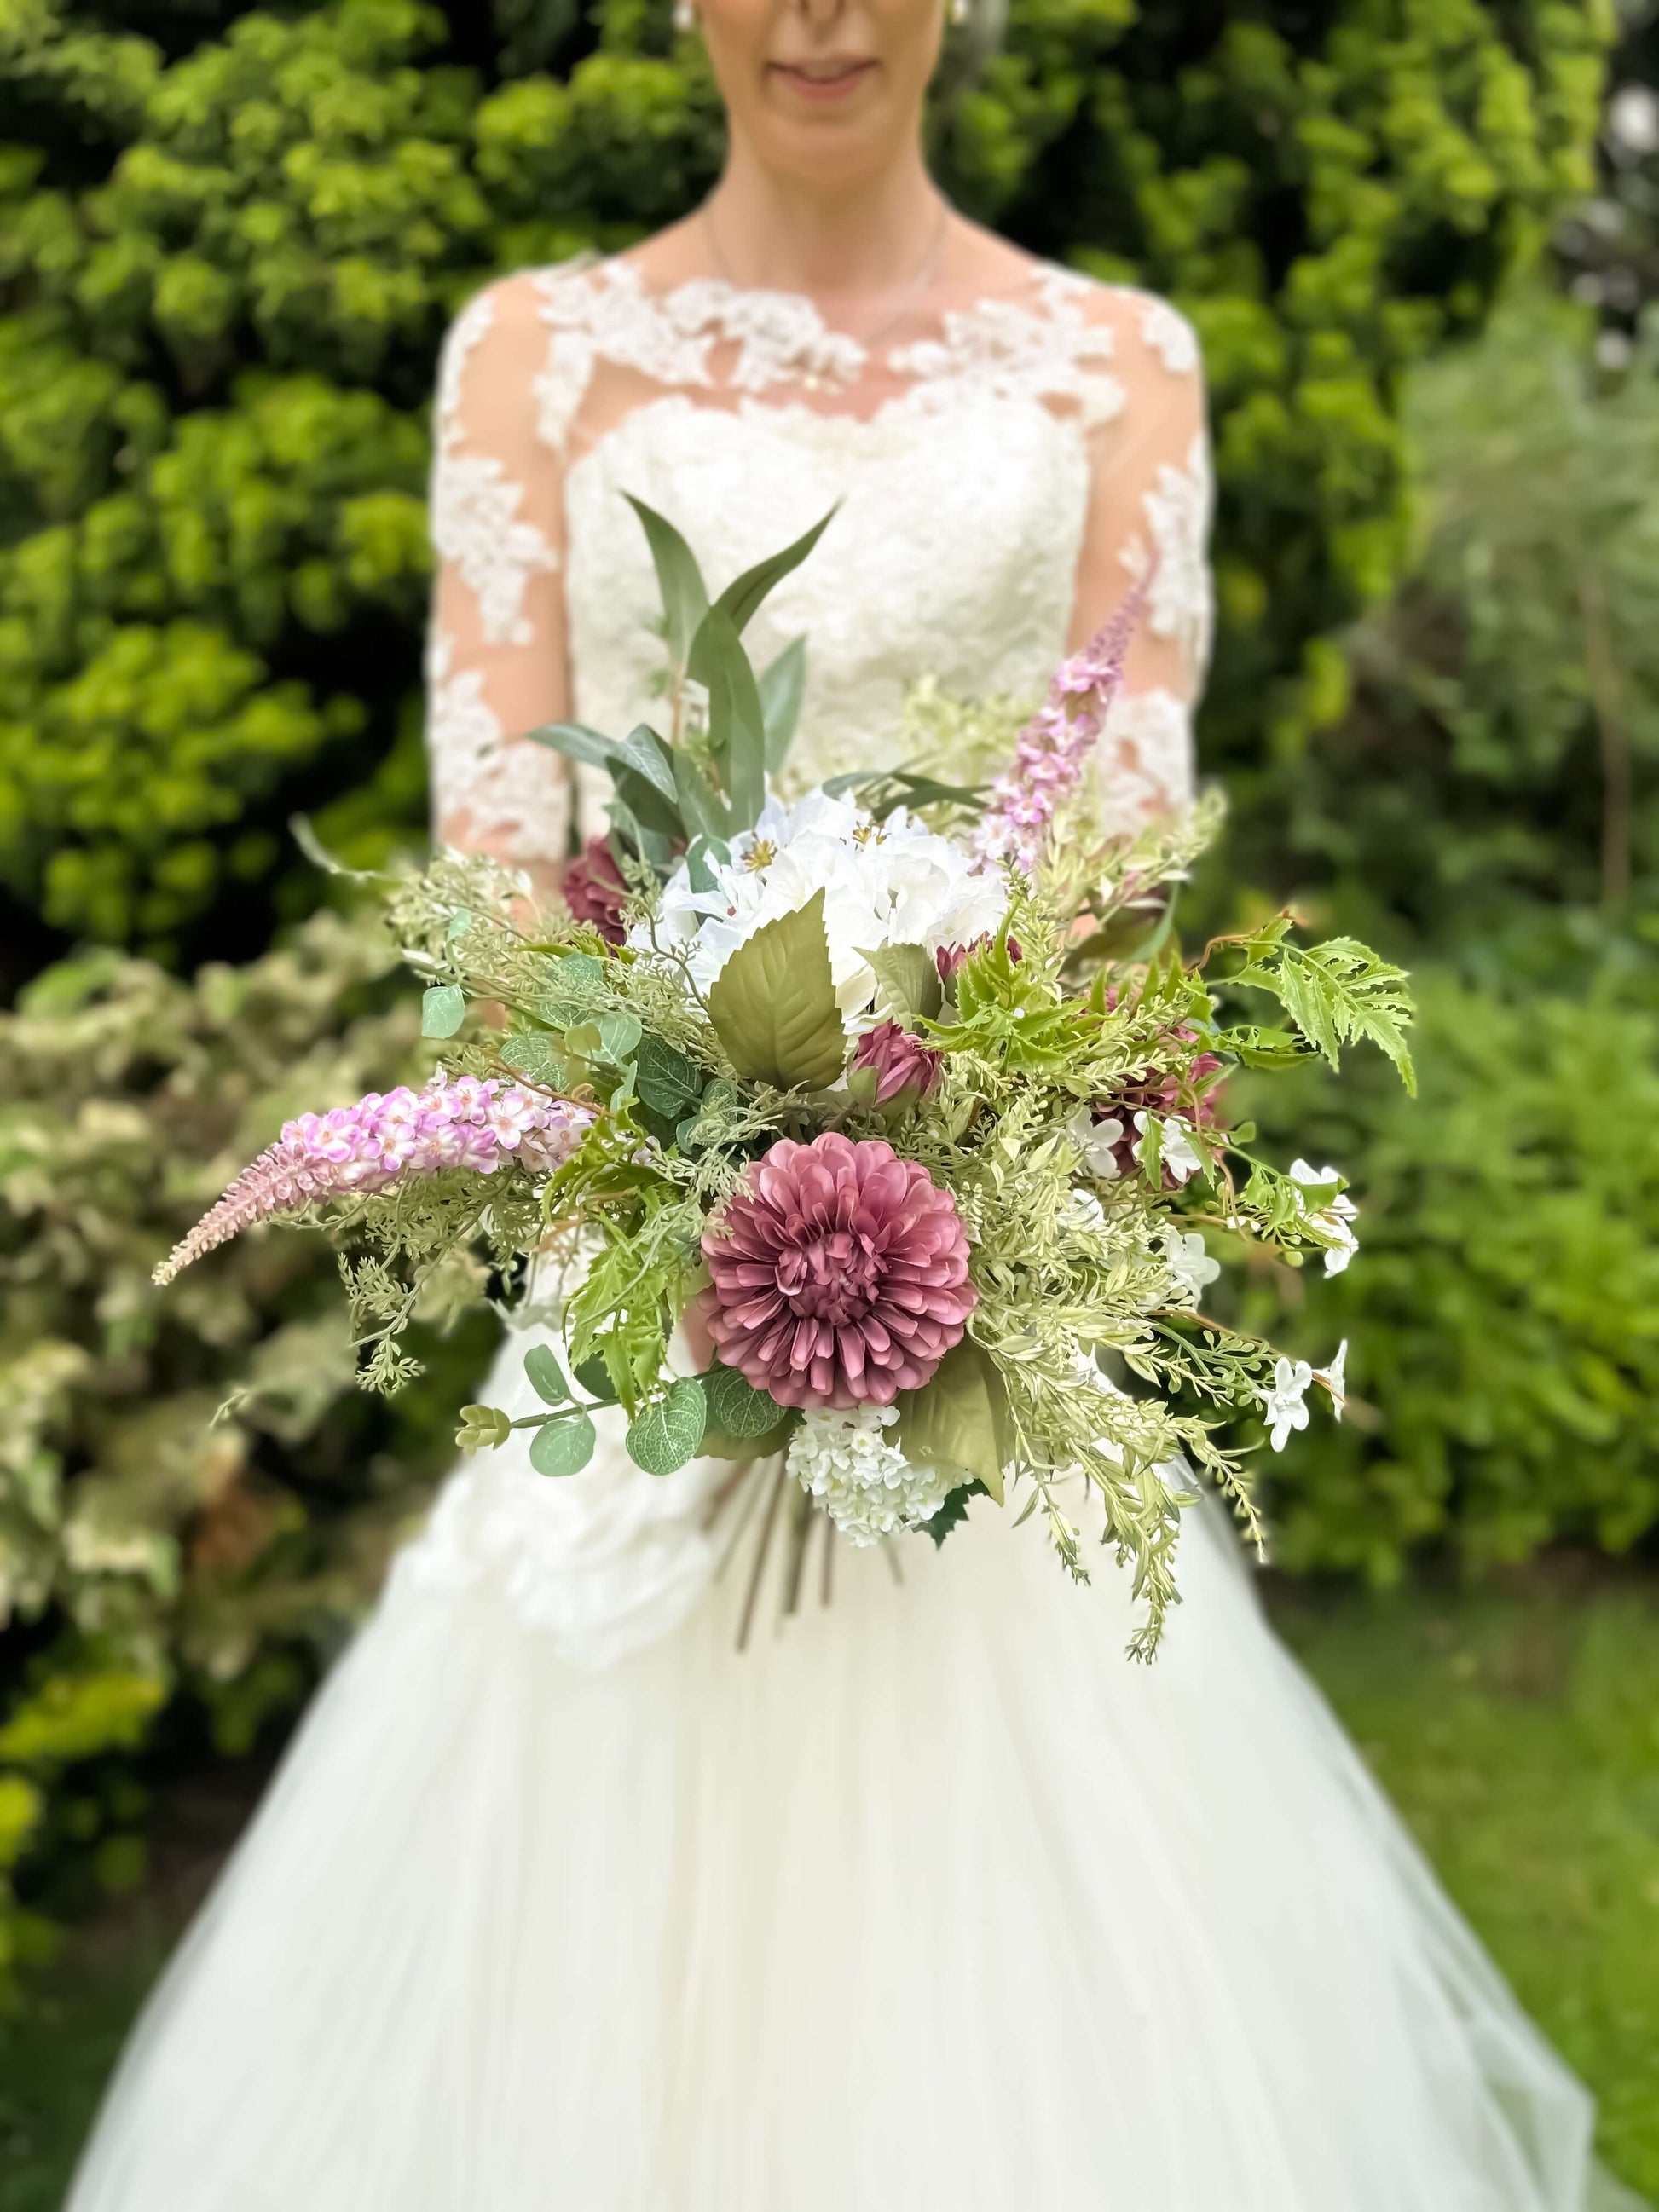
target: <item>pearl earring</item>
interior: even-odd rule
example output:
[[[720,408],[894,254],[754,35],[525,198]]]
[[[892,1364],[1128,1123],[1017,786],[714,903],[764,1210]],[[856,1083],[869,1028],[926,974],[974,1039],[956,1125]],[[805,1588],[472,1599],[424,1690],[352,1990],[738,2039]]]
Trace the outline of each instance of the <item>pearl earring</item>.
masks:
[[[683,35],[689,35],[696,29],[698,18],[696,0],[674,0],[673,23],[676,32]]]

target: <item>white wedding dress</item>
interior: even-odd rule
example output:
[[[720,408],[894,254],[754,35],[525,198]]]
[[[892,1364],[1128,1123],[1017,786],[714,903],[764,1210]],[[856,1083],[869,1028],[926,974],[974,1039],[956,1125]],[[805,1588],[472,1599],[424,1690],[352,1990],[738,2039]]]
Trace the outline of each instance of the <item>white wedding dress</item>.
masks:
[[[1035,1521],[1016,1533],[985,1498],[939,1552],[922,1535],[872,1553],[836,1547],[827,1607],[816,1559],[797,1613],[763,1604],[748,1650],[733,1649],[745,1557],[721,1574],[706,1464],[659,1482],[632,1468],[612,1427],[587,1473],[544,1481],[515,1445],[459,1469],[308,1717],[262,1811],[151,2004],[116,2081],[70,2199],[72,2212],[1577,2212],[1618,2196],[1590,2174],[1591,2104],[1522,2014],[1312,1690],[1268,1632],[1224,1515],[1194,1510],[1181,1546],[1182,1607],[1152,1666],[1129,1664],[1127,1580],[1103,1551],[1089,1588],[1067,1583]],[[654,295],[630,262],[518,276],[482,295],[453,333],[439,398],[430,734],[444,832],[524,861],[563,851],[569,801],[558,759],[515,734],[562,710],[613,731],[648,712],[659,653],[646,547],[623,489],[675,518],[717,585],[842,501],[821,546],[752,625],[759,658],[806,630],[811,671],[793,778],[889,759],[905,684],[927,672],[958,692],[1035,696],[1068,639],[1094,625],[1156,550],[1151,611],[1102,759],[1103,803],[1127,823],[1187,792],[1187,711],[1208,643],[1207,472],[1196,346],[1162,303],[1040,269],[1012,294],[935,301],[878,354],[826,328],[809,301],[702,282]],[[485,1398],[524,1409],[523,1334],[509,1339]]]

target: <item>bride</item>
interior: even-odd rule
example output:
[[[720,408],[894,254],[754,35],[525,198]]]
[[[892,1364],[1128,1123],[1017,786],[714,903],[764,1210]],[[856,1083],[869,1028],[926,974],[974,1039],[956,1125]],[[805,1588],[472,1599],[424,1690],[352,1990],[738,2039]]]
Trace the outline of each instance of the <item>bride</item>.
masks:
[[[1185,1603],[1152,1667],[1125,1662],[1131,1603],[1109,1559],[1081,1590],[1056,1577],[1036,1525],[1012,1538],[984,1499],[951,1541],[837,1555],[835,1592],[733,1649],[743,1567],[722,1573],[708,1463],[653,1482],[611,1434],[583,1475],[549,1483],[509,1448],[459,1471],[302,1730],[270,1798],[138,2029],[71,2193],[72,2212],[1578,2212],[1593,2200],[1590,2102],[1528,2024],[1259,1612],[1224,1516],[1194,1512],[1182,1552]],[[950,211],[921,163],[921,102],[940,43],[939,0],[703,0],[702,29],[731,118],[729,166],[704,210],[620,258],[514,276],[477,297],[452,332],[438,392],[429,722],[440,834],[555,879],[572,825],[595,830],[594,801],[526,731],[561,716],[618,729],[648,714],[661,656],[650,561],[624,491],[673,517],[717,583],[842,502],[821,546],[754,623],[757,659],[809,633],[811,680],[791,770],[798,784],[888,758],[905,686],[926,673],[959,694],[1029,696],[1149,568],[1151,599],[1101,761],[1101,804],[1125,826],[1188,795],[1189,710],[1206,657],[1208,474],[1198,352],[1189,327],[1163,301],[1038,264]],[[526,1411],[520,1332],[483,1395]]]

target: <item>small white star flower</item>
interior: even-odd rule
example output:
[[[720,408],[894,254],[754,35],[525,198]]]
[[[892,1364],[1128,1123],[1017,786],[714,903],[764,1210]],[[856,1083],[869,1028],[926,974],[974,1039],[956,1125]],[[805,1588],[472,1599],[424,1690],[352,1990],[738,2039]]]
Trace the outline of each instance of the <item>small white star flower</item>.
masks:
[[[1348,1340],[1345,1338],[1340,1343],[1336,1355],[1325,1369],[1315,1371],[1312,1379],[1324,1387],[1331,1397],[1335,1418],[1340,1420],[1343,1418],[1346,1401],[1345,1370]]]
[[[1175,1116],[1162,1121],[1159,1157],[1163,1166],[1182,1185],[1201,1170],[1203,1163],[1190,1141],[1186,1125]],[[1140,1159],[1149,1127],[1155,1117],[1144,1110],[1136,1112],[1133,1123],[1140,1137],[1134,1147],[1134,1157]]]
[[[1081,1188],[1074,1188],[1068,1192],[1059,1210],[1057,1223],[1060,1230],[1096,1231],[1103,1228],[1105,1218],[1100,1201],[1092,1193]]]
[[[1304,1396],[1314,1378],[1313,1370],[1305,1360],[1294,1363],[1281,1355],[1275,1362],[1273,1386],[1259,1393],[1273,1451],[1282,1451],[1291,1431],[1307,1428],[1310,1419]]]
[[[1194,1308],[1200,1304],[1205,1286],[1217,1279],[1221,1272],[1219,1263],[1208,1255],[1201,1233],[1184,1234],[1172,1224],[1164,1228],[1164,1262],[1179,1299],[1186,1307]]]
[[[1096,1121],[1087,1103],[1081,1103],[1074,1109],[1065,1124],[1065,1132],[1076,1146],[1088,1171],[1100,1181],[1117,1179],[1121,1171],[1115,1151],[1126,1133],[1121,1120],[1113,1116]]]
[[[1290,1176],[1300,1188],[1298,1194],[1305,1217],[1311,1225],[1333,1241],[1323,1252],[1324,1271],[1328,1278],[1343,1273],[1358,1249],[1358,1239],[1352,1224],[1358,1217],[1358,1208],[1344,1193],[1336,1192],[1328,1201],[1316,1208],[1310,1206],[1304,1193],[1309,1188],[1340,1183],[1343,1178],[1334,1165],[1317,1170],[1300,1158],[1291,1165]]]

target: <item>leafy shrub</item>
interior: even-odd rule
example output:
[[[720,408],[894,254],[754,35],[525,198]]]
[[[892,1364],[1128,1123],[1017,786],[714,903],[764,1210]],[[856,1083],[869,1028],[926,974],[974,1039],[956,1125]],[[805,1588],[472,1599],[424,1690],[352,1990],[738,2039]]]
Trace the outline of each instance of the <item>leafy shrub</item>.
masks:
[[[0,1021],[0,1673],[9,1700],[0,1727],[0,1871],[21,1863],[24,1885],[124,1884],[141,1866],[144,1795],[132,1759],[160,1711],[182,1692],[206,1710],[223,1746],[246,1748],[267,1709],[291,1705],[374,1590],[387,1552],[449,1454],[448,1411],[484,1348],[476,1327],[437,1350],[431,1378],[384,1411],[357,1392],[334,1261],[323,1240],[286,1232],[234,1245],[162,1296],[149,1275],[179,1234],[289,1113],[395,1083],[421,1061],[416,1009],[388,977],[392,956],[380,931],[326,912],[307,921],[288,946],[247,967],[207,966],[188,984],[112,950],[95,951],[45,973]],[[0,1890],[0,1982],[13,1944],[36,1928]]]
[[[337,0],[291,15],[166,5],[86,10],[27,0],[0,20],[0,279],[13,319],[0,352],[0,494],[15,520],[0,556],[0,881],[57,930],[181,953],[262,942],[287,811],[362,787],[398,745],[401,702],[416,684],[424,408],[440,329],[463,293],[501,264],[619,242],[690,205],[718,169],[719,114],[698,42],[673,38],[666,0],[601,0],[591,16],[531,0],[442,13],[416,0]],[[1587,189],[1606,18],[1604,1],[1343,0],[1322,11],[1270,0],[1247,21],[1168,0],[1012,1],[1005,48],[939,117],[941,169],[963,205],[1045,252],[1170,290],[1202,330],[1213,385],[1221,484],[1221,636],[1207,729],[1212,760],[1232,770],[1259,770],[1342,708],[1341,662],[1328,635],[1391,580],[1404,542],[1397,374],[1448,331],[1470,325],[1563,196]],[[354,817],[364,836],[418,823],[417,793],[401,769]],[[1276,819],[1246,774],[1242,834],[1255,846]]]
[[[1625,373],[1612,377],[1596,367],[1588,317],[1549,295],[1527,289],[1510,301],[1481,340],[1421,368],[1412,379],[1403,414],[1414,446],[1423,544],[1402,591],[1359,625],[1349,644],[1354,701],[1343,722],[1281,767],[1273,780],[1282,812],[1280,888],[1498,977],[1518,962],[1546,981],[1603,934],[1652,909],[1659,890],[1659,517],[1650,493],[1659,471],[1659,324],[1650,329]]]
[[[1362,1177],[1359,1258],[1334,1279],[1283,1275],[1251,1293],[1258,1320],[1283,1330],[1286,1306],[1304,1353],[1323,1361],[1346,1335],[1358,1405],[1346,1425],[1301,1437],[1270,1469],[1279,1563],[1294,1571],[1357,1568],[1379,1582],[1397,1577],[1413,1546],[1443,1537],[1473,1565],[1519,1559],[1558,1537],[1626,1551],[1659,1519],[1659,998],[1650,973],[1608,968],[1582,995],[1496,998],[1438,970],[1419,976],[1421,1097],[1414,1106],[1357,1063],[1340,1080],[1274,1082],[1252,1098],[1268,1139],[1352,1168]]]

